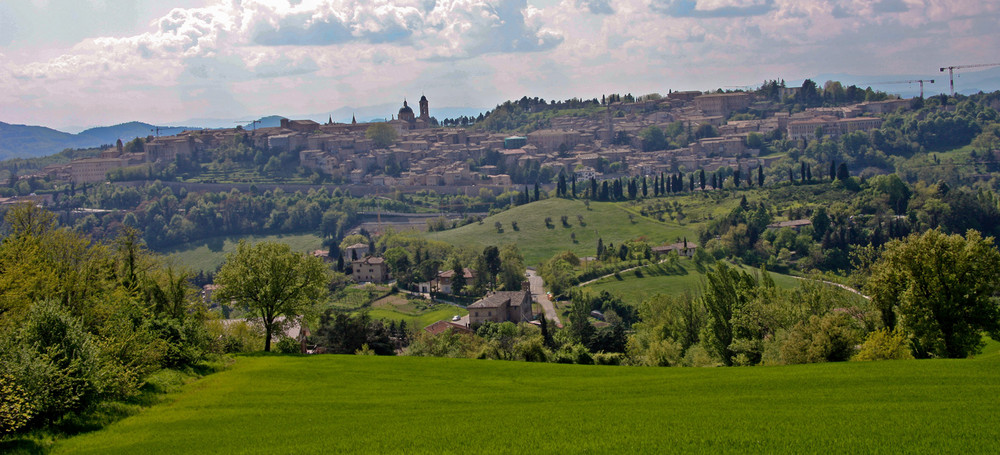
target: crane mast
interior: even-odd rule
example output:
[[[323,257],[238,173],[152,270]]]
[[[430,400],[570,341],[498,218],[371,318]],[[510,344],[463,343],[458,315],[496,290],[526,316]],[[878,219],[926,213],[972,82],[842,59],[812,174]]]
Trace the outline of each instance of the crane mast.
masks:
[[[907,83],[905,84],[919,83],[920,91],[920,97],[923,98],[924,94],[924,83],[935,83],[935,79],[920,79],[916,80],[907,80],[899,81],[883,82],[871,84],[864,84],[867,85],[878,85],[901,84]]]

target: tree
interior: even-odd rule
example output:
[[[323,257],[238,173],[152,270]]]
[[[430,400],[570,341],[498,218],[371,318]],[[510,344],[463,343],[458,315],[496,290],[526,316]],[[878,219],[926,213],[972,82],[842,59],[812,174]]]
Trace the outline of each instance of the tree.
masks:
[[[930,356],[960,358],[981,352],[984,345],[981,334],[986,331],[994,340],[1000,340],[1000,308],[994,298],[1000,290],[1000,255],[992,237],[983,238],[979,232],[970,229],[965,235],[947,235],[937,229],[888,243],[882,256],[872,267],[872,275],[865,284],[874,304],[881,312],[885,326],[891,329],[899,325],[909,336],[915,355],[923,357]]]
[[[502,284],[503,289],[511,291],[520,290],[525,279],[525,266],[522,256],[515,244],[508,244],[503,246],[500,252],[500,258],[501,264],[499,274],[500,283]]]
[[[762,165],[758,165],[758,186],[763,188],[764,184],[764,174]]]
[[[287,323],[309,311],[311,306],[328,293],[327,284],[330,279],[330,272],[321,259],[300,253],[293,252],[287,244],[265,241],[253,245],[241,240],[236,251],[228,255],[215,280],[220,287],[216,294],[218,301],[233,301],[247,309],[248,318],[261,320],[265,333],[264,351],[270,351],[272,334]]]
[[[495,246],[487,246],[484,250],[482,255],[484,259],[486,267],[486,271],[489,277],[489,283],[491,289],[495,288],[496,282],[496,277],[500,270],[501,266],[500,250]]]
[[[838,168],[836,176],[837,180],[844,181],[850,177],[848,169],[846,163],[841,163]]]
[[[452,293],[457,295],[461,293],[467,283],[466,282],[464,270],[459,260],[456,257],[452,262],[452,270],[454,274],[452,278]]]
[[[376,148],[387,148],[393,144],[397,138],[397,132],[393,127],[386,123],[376,123],[367,128],[366,133],[366,137],[371,140]]]

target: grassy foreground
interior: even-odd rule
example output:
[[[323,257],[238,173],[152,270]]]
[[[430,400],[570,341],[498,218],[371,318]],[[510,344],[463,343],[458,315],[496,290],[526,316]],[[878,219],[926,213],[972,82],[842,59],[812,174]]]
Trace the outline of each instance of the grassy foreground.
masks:
[[[1000,358],[995,353],[975,359],[823,364],[777,367],[699,369],[609,367],[430,358],[342,356],[280,357],[242,357],[231,370],[209,376],[187,387],[172,400],[98,431],[63,441],[54,448],[56,453],[305,453],[338,452],[394,453],[663,452],[743,453],[747,452],[818,453],[916,452],[921,453],[997,453],[1000,449],[1000,416],[995,398],[1000,391]]]

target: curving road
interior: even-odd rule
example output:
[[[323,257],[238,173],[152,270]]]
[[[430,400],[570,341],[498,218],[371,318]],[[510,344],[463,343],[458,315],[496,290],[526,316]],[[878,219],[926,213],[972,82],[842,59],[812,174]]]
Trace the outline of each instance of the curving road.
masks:
[[[561,322],[556,312],[553,304],[548,297],[544,289],[544,280],[532,269],[527,269],[526,275],[529,281],[531,289],[532,299],[540,304],[544,310],[545,316],[549,320],[554,321],[557,327],[563,327]]]

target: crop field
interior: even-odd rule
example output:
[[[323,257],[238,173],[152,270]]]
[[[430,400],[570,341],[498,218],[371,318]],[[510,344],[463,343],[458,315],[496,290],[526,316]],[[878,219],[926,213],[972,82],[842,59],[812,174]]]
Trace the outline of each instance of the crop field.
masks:
[[[293,251],[305,252],[322,248],[322,240],[318,235],[311,233],[297,234],[225,236],[190,242],[159,252],[175,264],[185,267],[195,272],[202,271],[208,272],[213,271],[224,262],[227,254],[233,252],[241,239],[245,239],[249,242],[273,241],[288,244]]]
[[[606,277],[583,287],[596,292],[606,291],[621,298],[625,303],[636,305],[657,294],[664,294],[675,295],[687,292],[693,295],[700,294],[700,289],[704,280],[704,274],[699,272],[691,260],[684,259],[679,262],[683,270],[671,269],[664,264],[657,264],[639,269],[620,273],[620,278],[613,276]],[[777,286],[790,289],[799,286],[801,280],[791,276],[770,272],[771,277]],[[744,270],[752,274],[757,272],[757,269],[743,267]]]
[[[328,452],[393,453],[635,453],[691,452],[708,453],[1000,453],[1000,428],[995,397],[1000,393],[999,359],[993,342],[990,354],[973,359],[841,363],[749,368],[648,368],[571,365],[433,358],[348,356],[264,356],[240,358],[233,367],[187,386],[161,404],[98,431],[66,439],[55,446],[54,453],[317,453]]]
[[[589,211],[583,201],[551,198],[516,207],[484,219],[482,224],[474,223],[456,229],[425,234],[427,238],[446,242],[455,245],[481,248],[490,245],[516,244],[524,257],[527,265],[535,265],[562,251],[571,250],[579,256],[592,256],[596,254],[597,239],[601,238],[606,246],[611,242],[617,245],[626,240],[642,237],[653,243],[674,242],[681,238],[686,237],[693,240],[698,236],[690,226],[683,226],[675,222],[662,222],[639,215],[637,211],[631,211],[616,203],[592,202]],[[498,233],[495,225],[499,221],[503,233]],[[561,219],[563,215],[567,216],[567,226],[562,224]],[[545,218],[551,218],[550,226],[546,226]],[[516,222],[519,228],[515,231],[511,222]],[[583,223],[578,220],[577,215],[583,216]]]

